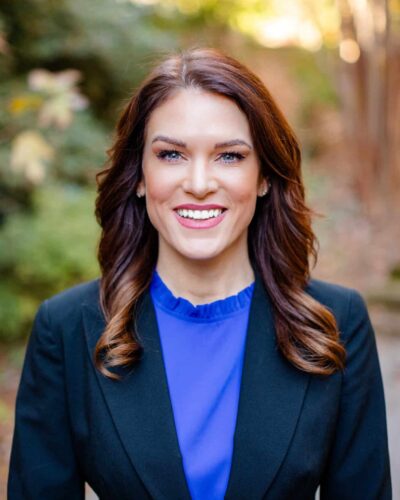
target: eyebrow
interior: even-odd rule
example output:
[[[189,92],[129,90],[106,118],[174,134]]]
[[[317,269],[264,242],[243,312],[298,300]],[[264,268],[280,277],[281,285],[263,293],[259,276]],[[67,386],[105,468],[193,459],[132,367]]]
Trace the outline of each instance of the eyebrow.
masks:
[[[232,140],[215,144],[215,148],[229,147],[237,145],[244,145],[250,148],[251,149],[253,149],[251,145],[245,141],[240,139],[236,139]]]
[[[162,135],[158,135],[152,139],[152,143],[159,141],[165,142],[173,145],[185,148],[188,147],[186,143],[177,139]],[[244,145],[252,149],[253,149],[251,145],[245,141],[241,139],[233,139],[233,140],[217,143],[215,144],[215,148],[229,147],[237,145]]]
[[[186,143],[177,139],[172,138],[162,135],[158,135],[152,139],[152,144],[157,141],[160,141],[168,143],[173,145],[178,146],[185,148],[187,147]]]

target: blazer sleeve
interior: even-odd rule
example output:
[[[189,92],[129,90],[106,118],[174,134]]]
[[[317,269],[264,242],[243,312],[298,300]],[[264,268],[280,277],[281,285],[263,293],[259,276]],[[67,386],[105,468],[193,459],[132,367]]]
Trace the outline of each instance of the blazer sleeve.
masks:
[[[392,499],[384,394],[381,374],[374,334],[364,300],[358,292],[351,290],[347,320],[342,328],[347,354],[346,365],[343,376],[340,406],[334,442],[321,485],[320,500],[388,500]]]
[[[15,426],[12,447],[8,483],[8,500],[84,499],[84,482],[80,476],[72,444],[71,434],[66,402],[66,394],[63,370],[63,356],[61,336],[57,337],[51,329],[48,316],[46,300],[39,308],[35,318],[26,353],[16,404]]]

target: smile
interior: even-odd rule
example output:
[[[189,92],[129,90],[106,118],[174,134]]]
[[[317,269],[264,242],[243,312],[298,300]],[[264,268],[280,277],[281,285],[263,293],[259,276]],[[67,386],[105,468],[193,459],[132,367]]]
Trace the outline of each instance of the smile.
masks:
[[[204,210],[194,210],[178,209],[177,212],[180,217],[182,217],[197,220],[203,220],[217,217],[222,214],[223,210],[222,209]]]
[[[195,229],[206,229],[211,228],[219,224],[224,218],[227,210],[223,208],[196,209],[188,208],[176,208],[174,213],[179,223],[186,228]]]

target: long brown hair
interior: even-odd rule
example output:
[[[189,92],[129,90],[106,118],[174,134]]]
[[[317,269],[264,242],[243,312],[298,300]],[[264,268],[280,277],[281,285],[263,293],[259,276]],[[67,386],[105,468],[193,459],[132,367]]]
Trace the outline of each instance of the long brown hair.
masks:
[[[141,165],[146,124],[152,111],[176,91],[190,87],[194,87],[228,97],[237,104],[247,117],[261,168],[262,175],[270,180],[271,186],[267,196],[258,198],[255,214],[249,228],[248,246],[251,263],[260,275],[273,305],[277,339],[281,352],[298,369],[315,374],[328,375],[344,366],[345,351],[339,340],[339,335],[335,318],[329,310],[306,293],[304,289],[309,279],[310,258],[317,259],[316,239],[311,227],[311,210],[306,206],[301,171],[301,156],[299,146],[294,133],[261,80],[238,61],[213,49],[196,49],[166,58],[151,73],[129,101],[118,122],[115,141],[109,152],[109,165],[97,175],[98,193],[96,204],[96,216],[102,230],[98,251],[98,258],[102,274],[100,285],[100,302],[107,325],[97,344],[95,354],[96,367],[107,377],[118,378],[109,368],[130,365],[139,361],[142,350],[132,321],[140,298],[149,286],[159,250],[157,234],[147,215],[144,201],[135,195],[142,175]]]

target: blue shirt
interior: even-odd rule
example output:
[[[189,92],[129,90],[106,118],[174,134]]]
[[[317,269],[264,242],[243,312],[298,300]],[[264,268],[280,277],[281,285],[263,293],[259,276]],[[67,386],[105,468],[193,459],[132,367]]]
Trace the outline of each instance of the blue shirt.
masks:
[[[155,307],[175,424],[188,486],[194,500],[222,500],[225,494],[230,472],[244,353],[248,319],[254,283],[244,289],[236,295],[210,303],[195,306],[183,298],[174,297],[155,270],[153,276],[150,291]]]

